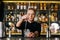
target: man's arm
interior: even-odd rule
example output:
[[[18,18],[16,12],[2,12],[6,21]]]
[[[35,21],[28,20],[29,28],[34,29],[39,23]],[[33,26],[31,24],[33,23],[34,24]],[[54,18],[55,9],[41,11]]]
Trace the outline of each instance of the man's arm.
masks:
[[[20,27],[22,22],[26,19],[27,19],[27,15],[23,15],[25,16],[21,16],[23,17],[17,22],[16,27]]]
[[[22,22],[23,22],[23,19],[21,19],[17,22],[16,27],[20,27]]]

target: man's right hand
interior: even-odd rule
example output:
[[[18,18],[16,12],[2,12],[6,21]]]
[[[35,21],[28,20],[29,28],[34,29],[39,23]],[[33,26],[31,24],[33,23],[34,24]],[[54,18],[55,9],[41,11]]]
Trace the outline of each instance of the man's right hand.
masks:
[[[35,34],[32,32],[31,32],[27,34],[27,37],[35,37]]]
[[[23,20],[27,20],[27,15],[25,15],[23,16],[22,17]]]
[[[22,22],[27,20],[27,15],[23,15],[25,16],[21,16],[23,17],[17,22],[16,27],[20,27]]]

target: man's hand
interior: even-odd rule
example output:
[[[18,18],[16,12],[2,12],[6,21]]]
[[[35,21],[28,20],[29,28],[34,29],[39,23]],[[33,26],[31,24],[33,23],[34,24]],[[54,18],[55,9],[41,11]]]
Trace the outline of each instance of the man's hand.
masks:
[[[27,34],[27,37],[35,37],[35,34],[32,32],[31,32]]]
[[[39,36],[39,32],[37,31],[34,32],[36,38],[37,37]]]
[[[35,33],[31,32],[26,35],[28,36],[26,37],[38,37],[39,35],[38,31],[33,32]]]
[[[21,19],[26,20],[28,16],[26,15],[25,15],[21,17],[23,18]]]

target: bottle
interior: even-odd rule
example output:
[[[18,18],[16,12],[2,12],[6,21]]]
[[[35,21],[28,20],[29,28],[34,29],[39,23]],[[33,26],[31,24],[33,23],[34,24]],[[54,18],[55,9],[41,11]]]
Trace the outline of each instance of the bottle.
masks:
[[[40,10],[43,10],[42,6],[42,2],[40,5]]]
[[[20,8],[22,11],[23,7],[23,3],[21,3]]]
[[[55,6],[51,5],[51,11],[55,10],[52,8]]]
[[[19,9],[19,3],[17,3],[17,9]]]
[[[11,35],[11,29],[9,27],[9,35],[8,35],[10,39]]]
[[[37,9],[37,6],[35,2],[34,9]]]
[[[24,10],[26,10],[26,4],[25,2],[23,8],[24,6]]]
[[[31,4],[31,8],[34,8],[33,3]]]
[[[5,15],[6,20],[7,22],[7,15]]]
[[[10,10],[10,6],[8,4],[8,10]]]
[[[14,9],[13,5],[12,7],[12,11]]]
[[[44,3],[44,10],[46,10],[46,3]]]
[[[56,4],[54,8],[54,11],[57,11],[58,9],[58,5]]]
[[[50,38],[51,37],[51,33],[49,28],[47,28],[47,31],[46,38]]]

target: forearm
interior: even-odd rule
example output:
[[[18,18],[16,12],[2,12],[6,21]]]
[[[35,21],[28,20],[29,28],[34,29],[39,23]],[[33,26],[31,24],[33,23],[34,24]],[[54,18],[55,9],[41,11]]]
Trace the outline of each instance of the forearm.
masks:
[[[23,19],[21,19],[17,22],[16,27],[20,27],[20,26],[23,21]]]

